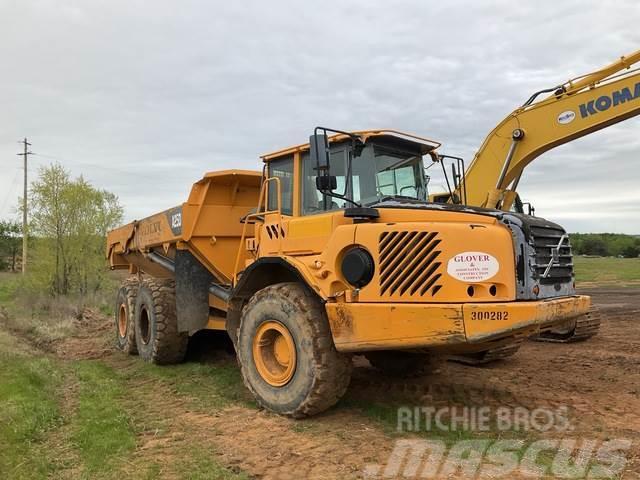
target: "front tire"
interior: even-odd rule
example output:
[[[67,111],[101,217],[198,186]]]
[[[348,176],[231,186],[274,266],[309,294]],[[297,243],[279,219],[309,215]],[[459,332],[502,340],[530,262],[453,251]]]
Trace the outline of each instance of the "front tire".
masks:
[[[314,415],[331,407],[343,396],[349,384],[352,366],[351,357],[336,351],[324,308],[318,299],[303,286],[297,283],[281,283],[261,289],[251,299],[243,311],[238,332],[237,352],[244,383],[262,407],[283,415],[299,418]]]
[[[183,361],[187,351],[188,336],[187,332],[178,332],[177,323],[174,281],[170,280],[146,279],[141,284],[138,291],[135,310],[135,332],[137,348],[140,357],[148,362],[158,364],[173,364]]]

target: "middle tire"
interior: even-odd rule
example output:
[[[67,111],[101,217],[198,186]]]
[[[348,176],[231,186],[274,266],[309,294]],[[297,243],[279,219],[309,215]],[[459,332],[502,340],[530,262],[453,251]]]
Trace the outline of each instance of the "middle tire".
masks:
[[[178,332],[177,325],[175,294],[175,283],[171,280],[145,279],[140,285],[137,296],[135,311],[135,338],[139,356],[149,362],[157,364],[171,364],[183,361],[187,350],[188,336],[187,332]]]
[[[333,406],[344,394],[350,382],[352,364],[350,356],[336,351],[324,308],[320,301],[302,285],[297,283],[280,283],[265,288],[255,293],[243,311],[238,332],[237,353],[244,382],[261,406],[279,414],[300,418],[316,414]]]

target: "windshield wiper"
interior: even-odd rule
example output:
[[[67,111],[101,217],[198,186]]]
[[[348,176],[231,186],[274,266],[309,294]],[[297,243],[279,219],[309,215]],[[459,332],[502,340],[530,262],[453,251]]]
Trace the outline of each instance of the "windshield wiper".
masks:
[[[404,201],[407,203],[428,203],[423,200],[418,199],[414,197],[402,195],[386,195],[372,204],[381,203],[387,201],[400,201],[400,202]]]

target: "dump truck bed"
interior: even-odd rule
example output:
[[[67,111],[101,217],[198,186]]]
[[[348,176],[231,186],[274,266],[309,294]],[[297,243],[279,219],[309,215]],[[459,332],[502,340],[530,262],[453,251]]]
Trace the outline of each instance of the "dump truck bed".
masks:
[[[221,283],[230,283],[233,273],[234,264],[239,248],[242,227],[241,218],[257,205],[262,174],[258,171],[240,170],[225,170],[208,173],[192,186],[188,199],[183,204],[130,223],[109,232],[107,236],[107,257],[112,269],[128,269],[133,273],[141,271],[156,277],[169,277],[173,273],[168,267],[175,257],[176,250],[189,250],[216,278]],[[250,237],[252,226],[248,226]]]

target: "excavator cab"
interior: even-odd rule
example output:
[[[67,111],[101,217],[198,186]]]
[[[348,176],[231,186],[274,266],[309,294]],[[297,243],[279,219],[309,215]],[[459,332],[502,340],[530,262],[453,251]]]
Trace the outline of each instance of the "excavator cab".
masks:
[[[435,203],[445,203],[462,204],[467,205],[465,181],[465,171],[464,160],[460,157],[438,154],[435,161],[441,164],[447,191],[429,195],[429,201]],[[510,199],[510,205],[507,210],[513,213],[535,216],[535,207],[529,202],[523,202],[518,193],[513,191],[509,191]],[[447,170],[450,169],[450,174]]]
[[[514,201],[510,209],[511,212],[516,213],[525,214],[531,216],[535,216],[535,208],[531,202],[523,202],[519,194],[517,192],[515,195]]]
[[[464,183],[465,167],[465,163],[463,158],[455,156],[440,154],[439,153],[432,156],[433,162],[441,166],[443,176],[447,189],[445,192],[440,192],[429,195],[429,201],[435,203],[443,203],[466,204],[466,189]]]

